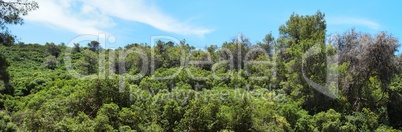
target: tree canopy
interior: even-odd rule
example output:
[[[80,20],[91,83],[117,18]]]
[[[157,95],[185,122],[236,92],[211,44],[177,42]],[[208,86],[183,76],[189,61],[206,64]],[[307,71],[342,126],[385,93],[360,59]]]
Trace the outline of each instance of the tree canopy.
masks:
[[[375,34],[362,33],[351,29],[342,34],[327,36],[325,14],[319,11],[312,15],[300,15],[293,13],[285,24],[279,27],[279,33],[276,39],[272,33],[268,33],[260,42],[250,42],[246,35],[242,34],[219,45],[211,45],[199,50],[184,41],[176,42],[158,40],[155,46],[136,43],[113,49],[102,49],[99,42],[94,40],[87,44],[76,43],[71,47],[50,42],[45,44],[20,44],[9,45],[4,42],[0,46],[0,91],[0,131],[168,131],[219,131],[223,132],[236,131],[368,131],[401,131],[402,104],[402,55],[397,55],[396,51],[400,44],[397,38],[386,32]],[[0,0],[0,4],[3,9],[9,9],[12,15],[5,15],[1,9],[1,24],[20,24],[22,20],[20,16],[37,7],[35,2],[27,2],[8,3]],[[316,85],[323,85],[337,96],[330,96],[326,93],[316,89]],[[335,77],[337,82],[326,81]],[[315,86],[306,80],[315,81]],[[16,20],[7,20],[12,16]],[[80,76],[75,76],[72,72],[76,72]],[[331,63],[335,59],[338,63]],[[72,65],[67,65],[68,60]]]

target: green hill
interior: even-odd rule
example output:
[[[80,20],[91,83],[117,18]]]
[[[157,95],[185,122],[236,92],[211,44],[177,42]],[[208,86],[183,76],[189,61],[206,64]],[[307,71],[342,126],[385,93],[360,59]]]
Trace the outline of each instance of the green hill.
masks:
[[[359,33],[352,30],[337,36],[331,41],[325,36],[326,26],[324,15],[320,12],[314,15],[306,16],[292,15],[286,24],[279,27],[280,37],[276,39],[269,33],[263,42],[252,44],[245,39],[222,43],[221,47],[210,46],[203,50],[197,49],[184,42],[177,43],[158,41],[156,47],[143,44],[132,44],[114,50],[101,48],[99,42],[91,41],[86,47],[77,45],[70,47],[61,44],[47,43],[43,45],[18,43],[10,46],[0,45],[0,72],[1,76],[0,89],[0,131],[170,131],[316,131],[399,131],[401,126],[402,108],[398,105],[402,102],[401,93],[401,57],[394,55],[399,43],[397,39],[386,33],[375,35]],[[329,58],[336,55],[338,63],[330,63]],[[337,81],[330,81],[335,77]]]

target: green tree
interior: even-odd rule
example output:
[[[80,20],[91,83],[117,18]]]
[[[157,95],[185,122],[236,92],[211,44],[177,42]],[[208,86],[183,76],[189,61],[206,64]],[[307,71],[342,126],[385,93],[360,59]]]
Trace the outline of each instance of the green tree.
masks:
[[[128,126],[131,128],[129,129],[140,130],[139,125],[142,125],[139,123],[142,123],[142,118],[146,116],[145,115],[141,115],[140,110],[138,110],[134,108],[127,108],[123,107],[119,113],[118,118],[120,123],[121,123],[120,125]],[[137,107],[139,107],[138,105]]]
[[[58,62],[55,56],[50,55],[46,57],[44,63],[45,63],[45,67],[53,70],[56,68],[57,68]]]
[[[47,48],[47,52],[51,55],[56,57],[56,59],[59,55],[61,51],[62,50],[58,47],[60,46],[55,45],[52,41],[52,43],[46,43],[45,45]]]
[[[114,129],[118,129],[118,120],[119,106],[113,103],[109,103],[111,104],[104,104],[98,112],[98,113],[95,119],[95,131],[110,131]]]
[[[335,110],[331,109],[326,112],[322,112],[318,113],[313,117],[317,127],[318,127],[318,131],[323,131],[332,132],[341,131],[340,129],[342,125],[341,121],[341,114],[336,112]]]
[[[0,52],[0,80],[2,80],[4,85],[5,89],[0,92],[4,94],[8,94],[12,95],[14,93],[14,89],[12,87],[9,83],[10,83],[10,75],[7,70],[7,69],[9,66],[9,64],[7,60],[3,55],[4,54]],[[3,50],[4,48],[0,46],[0,51],[5,51]]]
[[[238,105],[234,107],[235,109],[234,113],[233,114],[233,130],[236,131],[240,131],[244,132],[248,131],[252,131],[253,126],[252,113],[253,112],[252,109],[250,101],[247,97],[243,97],[243,99],[241,99]]]
[[[160,121],[161,121],[161,125],[164,129],[165,130],[169,132],[172,132],[179,123],[182,118],[182,117],[184,113],[181,108],[176,101],[172,100],[171,100],[167,102],[165,106],[163,106],[163,110]]]
[[[322,85],[325,85],[326,73],[326,67],[327,49],[325,46],[325,38],[326,26],[325,15],[318,10],[317,13],[313,15],[302,15],[292,14],[287,22],[279,28],[280,36],[277,47],[279,51],[278,56],[279,61],[277,65],[278,73],[279,85],[289,94],[296,99],[302,99],[303,101],[302,106],[312,114],[327,110],[335,107],[336,101],[315,90],[307,83],[303,77],[306,77]],[[313,55],[308,58],[304,58],[306,63],[302,64],[303,55],[311,48],[315,45],[322,50],[315,50],[318,54]]]
[[[38,4],[35,2],[23,2],[19,1],[15,2],[7,2],[3,0],[0,0],[0,46],[5,45],[5,46],[9,46],[13,44],[15,39],[15,36],[11,34],[11,31],[9,31],[7,26],[11,24],[23,24],[23,20],[21,16],[29,14],[27,13],[38,8]],[[0,80],[3,80],[5,85],[6,89],[5,93],[11,94],[14,92],[9,84],[9,74],[7,71],[8,64],[5,57],[4,57],[2,53],[0,53]]]
[[[73,118],[64,118],[61,122],[57,123],[55,131],[71,131],[88,132],[95,132],[95,130],[94,125],[95,125],[94,121],[89,118],[85,113],[81,112],[79,112],[78,115]]]
[[[97,41],[90,41],[92,42],[88,43],[88,46],[89,50],[94,51],[100,50],[101,46],[100,48],[100,43]]]
[[[270,34],[267,34],[263,40],[263,43],[258,43],[257,45],[264,49],[269,55],[273,55],[272,54],[273,51],[272,51],[275,45],[275,39],[272,34],[272,32],[268,33]]]
[[[12,122],[12,117],[9,116],[6,112],[2,111],[0,111],[0,129],[3,131],[10,132],[17,131],[18,129],[17,125]]]
[[[223,121],[220,119],[218,117],[219,110],[221,103],[219,100],[215,100],[213,99],[206,101],[206,98],[198,98],[193,100],[192,100],[189,105],[190,108],[187,109],[178,127],[179,132],[180,131],[217,131],[221,129],[222,129]],[[214,98],[214,95],[213,97],[210,98]]]
[[[377,115],[373,112],[366,108],[363,108],[361,112],[353,112],[353,114],[351,115],[346,116],[347,123],[354,124],[359,131],[369,131],[377,129],[378,125],[378,115]]]
[[[74,43],[74,51],[76,52],[80,52],[80,44],[78,43]]]
[[[97,73],[98,61],[98,55],[95,53],[89,50],[84,50],[82,53],[82,57],[76,63],[76,65],[80,71],[82,71],[83,74],[88,75],[92,74]]]

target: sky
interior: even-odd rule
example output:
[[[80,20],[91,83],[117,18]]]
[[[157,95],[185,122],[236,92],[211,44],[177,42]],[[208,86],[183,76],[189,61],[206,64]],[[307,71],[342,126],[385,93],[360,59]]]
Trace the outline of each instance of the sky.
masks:
[[[31,12],[24,18],[24,25],[10,25],[10,29],[20,42],[43,44],[47,42],[53,42],[57,44],[62,42],[69,44],[84,35],[106,36],[105,47],[110,48],[123,47],[128,44],[137,43],[143,43],[152,44],[151,38],[155,38],[167,36],[179,40],[186,40],[186,43],[201,49],[211,45],[220,45],[241,33],[253,43],[261,42],[265,35],[271,32],[275,37],[279,36],[278,28],[286,22],[292,13],[296,13],[300,15],[313,15],[319,10],[324,13],[327,24],[327,35],[342,33],[353,28],[358,31],[375,34],[385,31],[402,40],[402,11],[400,6],[402,1],[395,1],[391,2],[376,0],[341,0],[333,1],[311,0],[296,0],[292,1],[266,0],[255,1],[243,0],[236,1],[226,0],[204,0],[200,1],[182,0],[111,0],[104,1],[98,0],[35,0],[39,5],[39,9]]]

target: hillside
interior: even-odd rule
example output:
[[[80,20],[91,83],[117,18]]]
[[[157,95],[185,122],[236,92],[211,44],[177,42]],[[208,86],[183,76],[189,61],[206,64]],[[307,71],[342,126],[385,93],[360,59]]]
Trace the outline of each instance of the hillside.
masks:
[[[253,131],[400,131],[402,124],[402,109],[399,105],[402,101],[401,95],[402,91],[401,71],[402,57],[394,55],[399,44],[397,39],[384,32],[375,35],[356,32],[353,29],[331,39],[326,35],[326,25],[324,16],[321,12],[309,16],[292,15],[286,24],[278,28],[281,33],[279,38],[274,38],[268,33],[263,42],[253,44],[242,37],[218,46],[212,45],[203,50],[197,49],[183,41],[179,43],[159,41],[153,46],[135,43],[116,49],[103,49],[97,41],[69,46],[51,43],[41,44],[30,44],[18,43],[10,46],[0,45],[1,78],[0,87],[0,130],[9,131],[186,131],[234,131],[238,132]],[[331,63],[328,58],[336,55],[337,63]],[[336,82],[330,80],[330,78],[337,78]]]

